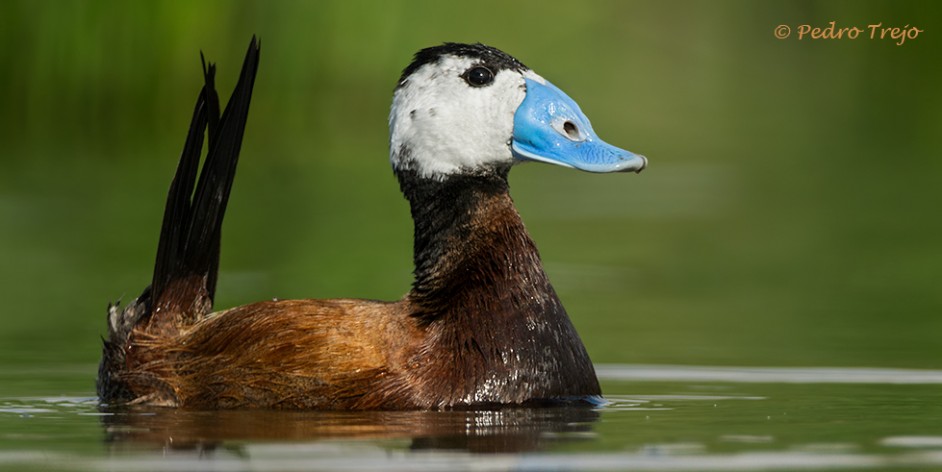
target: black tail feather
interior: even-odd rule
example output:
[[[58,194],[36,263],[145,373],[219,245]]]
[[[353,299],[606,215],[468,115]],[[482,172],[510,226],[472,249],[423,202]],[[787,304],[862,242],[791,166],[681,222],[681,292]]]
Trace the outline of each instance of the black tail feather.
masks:
[[[163,293],[165,289],[179,269],[181,258],[186,242],[184,238],[191,219],[191,208],[190,201],[198,172],[207,121],[207,86],[204,86],[198,98],[185,144],[176,172],[169,188],[158,246],[154,273],[151,288],[151,295]]]
[[[259,42],[253,37],[246,55],[238,83],[221,117],[219,111],[219,99],[215,89],[215,65],[203,63],[205,84],[198,99],[184,149],[168,195],[151,289],[150,323],[175,323],[191,321],[211,310],[218,270],[222,222],[234,178],[259,60]],[[208,127],[208,153],[197,181],[197,175],[204,136]]]
[[[216,66],[212,63],[207,64],[202,52],[200,54],[204,76],[204,91],[206,91],[205,98],[207,103],[209,115],[208,116],[209,142],[210,149],[214,146],[220,118],[220,107],[218,95],[215,89],[215,80]]]

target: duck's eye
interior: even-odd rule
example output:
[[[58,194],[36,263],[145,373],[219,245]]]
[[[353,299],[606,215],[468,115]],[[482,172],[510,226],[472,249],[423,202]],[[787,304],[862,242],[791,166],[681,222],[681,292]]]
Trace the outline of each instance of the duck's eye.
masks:
[[[476,66],[466,71],[463,75],[463,77],[468,84],[475,87],[479,87],[488,85],[494,81],[494,75],[492,71],[486,67],[482,66]]]

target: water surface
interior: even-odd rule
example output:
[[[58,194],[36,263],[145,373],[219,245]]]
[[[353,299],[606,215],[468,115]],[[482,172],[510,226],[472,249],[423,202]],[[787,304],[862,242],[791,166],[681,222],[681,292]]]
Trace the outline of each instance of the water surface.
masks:
[[[814,369],[706,367],[637,365],[599,365],[608,403],[600,407],[512,408],[466,411],[410,412],[185,411],[157,408],[110,410],[99,406],[94,396],[17,397],[0,399],[0,468],[8,470],[478,470],[898,470],[942,468],[942,371],[919,370],[822,368]]]

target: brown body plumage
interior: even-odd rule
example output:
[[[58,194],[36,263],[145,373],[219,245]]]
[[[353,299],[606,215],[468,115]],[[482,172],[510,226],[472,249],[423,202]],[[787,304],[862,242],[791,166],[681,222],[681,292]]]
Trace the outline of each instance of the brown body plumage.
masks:
[[[118,376],[132,394],[129,399],[150,404],[202,408],[272,407],[276,408],[385,409],[434,408],[558,399],[574,396],[570,388],[591,396],[600,393],[591,364],[576,334],[543,271],[535,248],[514,208],[502,175],[474,177],[490,183],[456,181],[441,185],[451,198],[431,194],[428,200],[412,203],[418,226],[430,223],[422,215],[438,213],[437,205],[469,205],[460,218],[437,224],[452,225],[433,238],[417,238],[417,264],[426,268],[417,278],[416,287],[399,302],[342,299],[265,301],[198,317],[193,323],[177,325],[176,331],[142,323],[131,332],[126,370]]]

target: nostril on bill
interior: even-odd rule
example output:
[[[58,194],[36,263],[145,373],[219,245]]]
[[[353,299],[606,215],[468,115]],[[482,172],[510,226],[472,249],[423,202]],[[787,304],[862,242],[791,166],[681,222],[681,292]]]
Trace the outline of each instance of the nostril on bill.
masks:
[[[563,129],[566,134],[570,139],[575,140],[579,139],[580,135],[578,127],[572,122],[567,120],[563,124]]]

